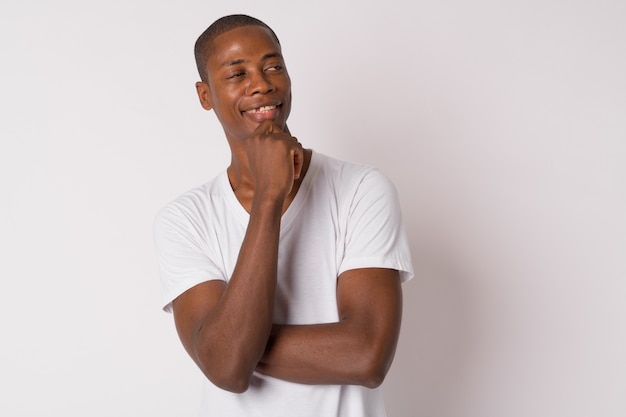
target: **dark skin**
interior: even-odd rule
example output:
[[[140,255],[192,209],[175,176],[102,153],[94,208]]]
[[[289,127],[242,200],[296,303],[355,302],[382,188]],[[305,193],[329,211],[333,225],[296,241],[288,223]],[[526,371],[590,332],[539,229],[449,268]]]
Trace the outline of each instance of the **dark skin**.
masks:
[[[291,105],[291,84],[278,43],[272,37],[267,29],[259,26],[243,26],[229,31],[217,37],[207,65],[208,80],[195,84],[202,108],[214,111],[222,125],[232,153],[231,163],[227,171],[231,185],[240,203],[251,215],[237,262],[229,283],[214,279],[192,287],[173,301],[174,316],[177,330],[184,347],[202,371],[215,385],[233,392],[243,392],[248,388],[253,371],[303,384],[355,384],[374,388],[382,382],[393,359],[400,329],[402,297],[398,272],[390,269],[368,268],[346,271],[338,278],[337,289],[338,323],[303,325],[277,325],[272,323],[277,277],[278,249],[281,216],[293,200],[306,173],[311,155],[290,133],[286,124]]]

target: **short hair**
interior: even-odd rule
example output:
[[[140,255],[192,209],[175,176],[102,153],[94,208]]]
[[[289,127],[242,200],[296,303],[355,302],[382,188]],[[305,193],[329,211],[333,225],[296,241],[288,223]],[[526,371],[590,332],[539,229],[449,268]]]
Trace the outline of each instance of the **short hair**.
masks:
[[[213,43],[216,37],[233,29],[245,26],[260,26],[268,29],[275,40],[279,45],[280,42],[274,31],[268,25],[256,18],[242,14],[234,14],[222,17],[214,22],[200,35],[196,41],[194,49],[195,60],[200,77],[203,82],[208,82],[207,65],[209,56],[214,52]]]

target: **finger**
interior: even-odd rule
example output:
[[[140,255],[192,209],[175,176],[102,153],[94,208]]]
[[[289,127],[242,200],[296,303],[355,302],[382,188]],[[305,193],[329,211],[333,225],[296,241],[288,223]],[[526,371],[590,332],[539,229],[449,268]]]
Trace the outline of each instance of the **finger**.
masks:
[[[282,131],[278,125],[274,121],[270,119],[266,119],[259,124],[253,132],[251,136],[259,136],[267,134],[278,133],[282,133]]]
[[[283,130],[277,125],[273,119],[268,119],[264,121],[264,123],[267,122],[268,126],[269,126],[267,131],[265,132],[274,134],[279,133],[283,133]]]
[[[279,125],[274,122],[274,120],[271,120],[272,133],[284,133],[284,131]]]
[[[299,179],[303,165],[304,161],[304,153],[302,148],[299,148],[294,151],[294,179]]]

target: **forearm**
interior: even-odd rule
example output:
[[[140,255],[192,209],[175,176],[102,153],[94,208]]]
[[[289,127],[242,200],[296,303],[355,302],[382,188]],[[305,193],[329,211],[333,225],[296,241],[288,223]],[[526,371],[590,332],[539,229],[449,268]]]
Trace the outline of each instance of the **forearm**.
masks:
[[[281,218],[283,211],[296,193],[295,180],[300,176],[304,161],[302,146],[288,132],[284,132],[268,117],[244,140],[234,140],[231,147],[233,158],[227,172],[233,190],[240,203],[250,214],[248,224],[233,271],[227,283],[220,281],[206,281],[191,288],[174,300],[173,306],[177,330],[185,348],[206,376],[217,386],[235,392],[241,392],[247,389],[252,374],[263,354],[271,332],[277,282],[278,254]]]
[[[226,388],[235,391],[245,391],[250,376],[262,355],[271,331],[276,284],[278,244],[282,203],[270,201],[258,202],[251,212],[249,223],[233,273],[219,301],[198,329],[196,343],[196,354],[205,373],[208,377],[219,385],[224,384]]]
[[[259,372],[281,379],[304,384],[349,384],[376,387],[382,382],[392,360],[395,344],[390,348],[388,343],[383,343],[378,339],[370,336],[366,330],[347,321],[335,323],[295,326],[274,326],[267,348],[257,368]]]
[[[399,335],[402,311],[402,295],[397,271],[387,269],[368,268],[343,272],[338,281],[337,296],[339,320],[335,323],[294,326],[274,326],[269,342],[257,370],[263,373],[282,379],[305,384],[352,384],[374,387],[379,385],[383,380],[393,359]]]

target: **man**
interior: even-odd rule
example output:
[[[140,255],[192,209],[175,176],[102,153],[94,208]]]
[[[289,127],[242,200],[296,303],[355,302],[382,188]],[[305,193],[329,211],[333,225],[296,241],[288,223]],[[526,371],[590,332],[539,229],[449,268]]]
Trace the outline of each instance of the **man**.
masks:
[[[207,378],[203,395],[202,416],[342,416],[385,416],[382,395],[379,388],[393,359],[400,328],[402,295],[400,283],[413,277],[412,267],[394,188],[385,177],[373,168],[338,161],[303,147],[290,133],[286,123],[291,109],[291,84],[277,36],[265,23],[245,15],[230,15],[217,20],[197,39],[195,51],[201,81],[195,84],[202,108],[214,111],[222,126],[232,154],[229,168],[215,179],[179,197],[162,209],[155,222],[155,238],[162,279],[165,310],[173,312],[177,331],[187,352]]]

